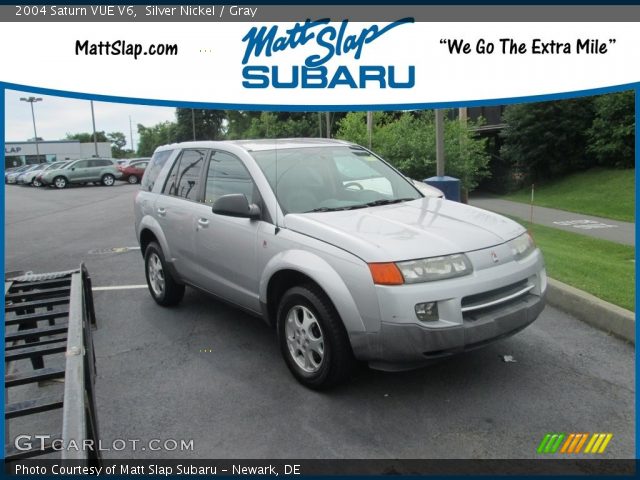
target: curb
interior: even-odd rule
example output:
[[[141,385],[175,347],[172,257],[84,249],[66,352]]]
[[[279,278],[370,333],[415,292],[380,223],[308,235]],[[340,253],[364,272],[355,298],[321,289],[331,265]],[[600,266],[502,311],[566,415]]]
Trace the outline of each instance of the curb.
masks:
[[[547,302],[551,305],[572,315],[578,319],[592,326],[630,342],[635,345],[635,313],[600,299],[588,293],[554,279],[548,277]]]

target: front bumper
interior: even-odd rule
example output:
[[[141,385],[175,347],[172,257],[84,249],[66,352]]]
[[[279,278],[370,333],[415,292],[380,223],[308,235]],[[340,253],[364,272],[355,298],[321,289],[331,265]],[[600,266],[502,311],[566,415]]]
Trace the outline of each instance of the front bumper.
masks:
[[[379,331],[351,332],[350,337],[355,356],[361,360],[368,361],[371,367],[386,370],[399,370],[415,367],[434,359],[477,348],[517,333],[535,320],[544,308],[547,284],[542,254],[537,250],[530,257],[522,261],[508,261],[494,266],[486,263],[477,268],[479,263],[485,258],[485,252],[471,253],[469,257],[476,267],[472,275],[438,282],[386,287],[376,286],[381,315]],[[438,302],[438,319],[433,321],[419,321],[415,313],[415,305],[422,302]]]
[[[462,325],[445,329],[433,330],[417,325],[404,325],[383,323],[378,336],[376,348],[378,353],[370,362],[372,367],[387,370],[402,369],[403,364],[410,367],[435,359],[475,349],[517,333],[533,322],[545,307],[545,296],[528,295],[515,305],[511,305],[501,308],[499,312],[488,313],[472,322],[465,321]],[[394,364],[392,367],[386,363]]]

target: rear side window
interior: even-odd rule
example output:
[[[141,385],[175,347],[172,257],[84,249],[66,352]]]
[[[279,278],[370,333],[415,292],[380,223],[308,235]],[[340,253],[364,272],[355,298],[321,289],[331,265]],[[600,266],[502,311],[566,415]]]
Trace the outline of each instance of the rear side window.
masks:
[[[89,160],[89,167],[98,167],[109,166],[113,163],[109,160],[99,159]]]
[[[166,182],[164,188],[163,193],[169,195],[183,198],[194,201],[196,200],[199,187],[200,177],[207,151],[198,149],[184,150],[174,165]]]
[[[71,168],[87,168],[89,165],[90,160],[81,160],[83,161],[79,161],[72,165],[71,164]]]
[[[154,187],[156,179],[169,158],[172,154],[174,150],[165,150],[154,153],[154,154],[145,172],[141,185],[142,189],[148,191],[152,191]]]

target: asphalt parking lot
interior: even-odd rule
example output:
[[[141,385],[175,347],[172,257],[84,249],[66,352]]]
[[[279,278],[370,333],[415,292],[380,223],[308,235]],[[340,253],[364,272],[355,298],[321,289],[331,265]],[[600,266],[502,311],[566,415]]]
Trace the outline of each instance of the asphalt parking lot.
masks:
[[[547,432],[611,432],[614,436],[603,458],[633,458],[635,454],[635,351],[633,346],[592,328],[550,306],[533,325],[512,338],[420,370],[400,373],[381,373],[362,368],[349,384],[322,394],[305,389],[293,379],[280,356],[273,331],[262,322],[190,289],[179,307],[167,310],[156,305],[145,288],[129,288],[94,292],[99,327],[94,334],[98,373],[96,389],[101,438],[108,443],[116,439],[193,439],[192,452],[134,451],[103,452],[109,458],[536,458],[536,448]],[[133,199],[138,187],[119,182],[113,187],[74,187],[62,191],[5,185],[5,269],[41,272],[72,269],[85,261],[95,287],[144,285],[143,260],[138,250],[105,251],[114,247],[137,247],[133,224]],[[512,355],[516,362],[504,362],[503,355]]]

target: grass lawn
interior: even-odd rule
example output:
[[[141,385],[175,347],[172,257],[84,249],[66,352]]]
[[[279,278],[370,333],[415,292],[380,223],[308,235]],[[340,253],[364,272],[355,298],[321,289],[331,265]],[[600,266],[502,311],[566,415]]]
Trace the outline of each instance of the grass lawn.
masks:
[[[528,228],[544,255],[548,276],[590,293],[602,299],[635,312],[635,274],[634,247],[619,244],[549,227],[533,224],[517,219],[522,224]]]
[[[634,214],[635,192],[634,183],[635,169],[614,170],[598,168],[570,175],[557,180],[535,186],[534,204],[540,206],[597,216],[630,222],[634,222]],[[526,203],[530,203],[531,191],[531,186],[529,185],[523,189],[500,198]]]

